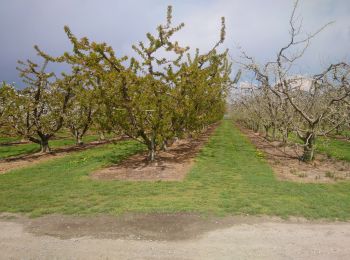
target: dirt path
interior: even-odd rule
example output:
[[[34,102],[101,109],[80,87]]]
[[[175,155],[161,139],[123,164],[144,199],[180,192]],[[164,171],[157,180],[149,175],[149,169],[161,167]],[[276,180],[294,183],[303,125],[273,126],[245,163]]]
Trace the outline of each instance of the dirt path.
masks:
[[[51,216],[35,219],[29,219],[22,217],[7,219],[3,216],[0,222],[0,259],[309,259],[350,259],[350,223],[340,223],[310,222],[303,220],[283,221],[277,218],[237,217],[215,218],[210,217],[204,218],[194,215],[164,215],[156,214],[154,215],[132,215],[116,218],[103,216],[86,218],[55,216]]]

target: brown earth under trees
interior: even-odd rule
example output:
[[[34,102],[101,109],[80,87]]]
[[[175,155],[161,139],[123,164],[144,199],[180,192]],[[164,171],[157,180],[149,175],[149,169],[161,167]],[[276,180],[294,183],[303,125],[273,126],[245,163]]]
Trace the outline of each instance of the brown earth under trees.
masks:
[[[260,134],[238,125],[238,127],[243,134],[248,137],[248,138],[257,149],[259,154],[266,158],[276,175],[278,179],[282,180],[309,183],[333,183],[339,181],[350,180],[350,163],[345,161],[333,159],[323,154],[317,154],[314,160],[308,163],[300,161],[298,157],[302,154],[302,147],[290,144],[284,145],[278,141],[269,141]]]
[[[170,147],[165,151],[159,151],[154,162],[147,161],[147,153],[136,154],[123,161],[119,164],[110,166],[110,167],[98,170],[90,175],[91,178],[97,180],[119,180],[142,181],[182,181],[193,165],[195,157],[203,146],[214,132],[218,124],[214,124],[209,126],[206,132],[201,134],[198,138],[189,138],[178,140]]]

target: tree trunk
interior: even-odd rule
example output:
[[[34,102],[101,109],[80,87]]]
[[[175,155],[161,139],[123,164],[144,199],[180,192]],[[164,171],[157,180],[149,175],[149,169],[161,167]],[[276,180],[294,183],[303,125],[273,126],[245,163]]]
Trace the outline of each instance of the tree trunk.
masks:
[[[168,144],[167,140],[164,140],[162,143],[162,145],[160,149],[164,151],[166,151],[168,148]]]
[[[265,132],[265,138],[268,139],[269,137],[269,132],[270,126],[265,126],[264,124]]]
[[[274,122],[272,129],[272,140],[276,140],[276,125]]]
[[[289,129],[283,129],[281,130],[282,134],[282,143],[285,144],[287,143],[289,136]]]
[[[340,125],[336,127],[336,135],[340,135],[341,133],[341,126]]]
[[[41,148],[41,152],[43,153],[47,153],[51,151],[50,147],[49,146],[49,140],[44,138],[43,140],[42,138],[40,144]]]
[[[99,134],[99,139],[100,141],[104,141],[106,139],[103,131],[100,131]]]
[[[260,128],[260,124],[255,124],[254,128],[254,132],[257,133],[258,133]]]
[[[83,145],[82,136],[79,134],[77,134],[76,137],[76,145]]]
[[[155,159],[156,153],[155,149],[151,149],[150,148],[148,157],[149,161],[153,162]]]
[[[302,161],[306,162],[311,161],[314,159],[314,151],[315,137],[313,133],[307,133],[307,134],[304,140],[304,149],[302,157]]]
[[[155,160],[156,152],[156,147],[154,138],[153,137],[148,147],[149,153],[148,158],[150,161],[154,161]]]

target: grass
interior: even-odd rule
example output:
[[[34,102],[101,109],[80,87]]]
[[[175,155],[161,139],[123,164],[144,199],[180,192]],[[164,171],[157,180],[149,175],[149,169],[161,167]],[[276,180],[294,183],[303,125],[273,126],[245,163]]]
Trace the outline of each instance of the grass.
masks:
[[[225,120],[199,154],[196,163],[183,182],[139,182],[117,181],[94,181],[88,178],[89,173],[106,165],[117,162],[129,155],[141,150],[143,146],[132,141],[127,141],[95,148],[50,161],[25,169],[20,169],[0,176],[0,212],[23,212],[35,216],[52,213],[71,214],[92,214],[105,213],[117,215],[126,212],[192,212],[221,215],[229,214],[274,215],[283,217],[294,216],[300,216],[312,219],[320,218],[345,220],[350,218],[350,183],[344,182],[333,184],[307,184],[278,181],[269,166],[252,145],[230,122]]]
[[[40,147],[38,144],[32,143],[25,143],[27,144],[7,145],[3,145],[2,147],[0,143],[0,159],[2,159],[13,156],[17,156],[21,155],[28,154],[40,151]],[[56,148],[73,145],[75,144],[75,140],[71,138],[61,139],[53,140],[49,142],[51,148]],[[84,141],[87,142],[98,140],[98,136],[93,135],[84,137]],[[0,140],[7,140],[3,142],[16,141],[13,137],[12,139],[9,138],[1,138]]]
[[[350,142],[329,137],[318,137],[316,140],[316,152],[319,152],[340,160],[350,161]],[[297,134],[290,134],[289,139],[292,142],[302,144],[302,141],[295,135]]]
[[[350,163],[350,142],[345,141],[343,140],[339,140],[332,138],[323,138],[318,142],[317,149],[318,151],[326,154],[331,157],[342,160],[349,161]]]
[[[2,146],[0,146],[0,159],[9,158],[7,157],[17,156],[21,155],[28,154],[40,151],[40,146],[36,144],[32,143],[28,144],[24,144],[7,146],[8,145]]]
[[[348,138],[350,137],[350,129],[348,130],[344,130],[341,132],[341,136]]]
[[[18,137],[14,137],[0,136],[0,145],[4,143],[15,142],[15,141],[19,141],[21,139]]]

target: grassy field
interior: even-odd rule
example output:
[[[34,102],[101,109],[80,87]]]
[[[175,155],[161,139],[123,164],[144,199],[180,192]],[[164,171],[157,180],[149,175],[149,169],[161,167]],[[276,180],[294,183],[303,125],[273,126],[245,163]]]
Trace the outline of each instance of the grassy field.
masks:
[[[90,214],[105,213],[117,215],[126,212],[195,212],[220,215],[231,214],[252,214],[275,215],[283,217],[292,216],[300,216],[312,219],[318,218],[350,220],[350,183],[342,182],[335,184],[306,184],[277,181],[269,166],[250,143],[233,125],[231,121],[225,120],[199,154],[196,164],[183,182],[139,182],[117,181],[94,181],[88,178],[89,173],[106,165],[117,162],[123,158],[145,148],[132,141],[126,141],[73,154],[29,168],[17,170],[4,175],[0,175],[0,212],[24,212],[34,216],[52,213],[75,214]]]
[[[40,147],[38,144],[32,143],[25,143],[27,144],[7,145],[3,145],[2,147],[0,143],[0,159],[2,159],[13,156],[17,156],[21,155],[28,154],[40,151]],[[67,138],[63,139],[59,139],[50,141],[50,147],[52,148],[56,148],[73,145],[75,144],[75,140],[71,138]],[[84,137],[84,141],[87,142],[98,140],[98,136],[90,135],[92,136],[88,136]],[[12,138],[13,139],[6,139],[7,141],[5,142],[13,141],[17,141]],[[0,140],[5,140],[5,138],[1,138]]]

